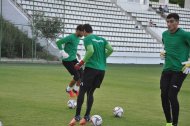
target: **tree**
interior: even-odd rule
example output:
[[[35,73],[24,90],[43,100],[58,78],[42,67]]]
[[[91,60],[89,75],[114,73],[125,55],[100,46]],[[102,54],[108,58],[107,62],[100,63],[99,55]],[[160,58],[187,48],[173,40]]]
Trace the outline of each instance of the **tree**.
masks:
[[[42,37],[46,38],[47,44],[47,48],[46,52],[48,49],[49,45],[48,40],[51,39],[55,39],[57,35],[58,34],[63,32],[63,25],[60,18],[56,17],[48,17],[44,16],[44,13],[40,12],[34,12],[33,19],[33,31],[35,35],[35,38],[41,37],[42,39]],[[48,53],[47,51],[47,55],[48,57]]]
[[[56,17],[46,17],[45,18],[44,13],[40,12],[34,12],[33,23],[34,28],[34,32],[37,37],[44,37],[48,39],[51,38],[55,38],[57,34],[62,32],[63,28],[63,25],[60,18]]]

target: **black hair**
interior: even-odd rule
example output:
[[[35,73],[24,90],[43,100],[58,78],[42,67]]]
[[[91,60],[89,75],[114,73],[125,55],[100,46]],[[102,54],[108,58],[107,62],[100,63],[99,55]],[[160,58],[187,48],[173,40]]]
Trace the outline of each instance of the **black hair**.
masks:
[[[83,24],[82,26],[81,24],[77,26],[76,31],[79,30],[79,31],[83,31],[84,29],[83,28]]]
[[[179,15],[176,13],[170,13],[169,15],[168,13],[167,19],[173,18],[178,21],[179,21]]]
[[[84,24],[83,27],[84,31],[86,31],[88,33],[92,33],[93,31],[93,30],[90,24]]]

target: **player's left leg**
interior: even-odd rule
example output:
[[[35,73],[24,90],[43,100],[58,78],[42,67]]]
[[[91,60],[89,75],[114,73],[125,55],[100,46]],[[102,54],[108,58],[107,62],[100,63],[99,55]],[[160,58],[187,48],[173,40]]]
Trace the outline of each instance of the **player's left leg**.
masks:
[[[77,71],[74,67],[78,62],[79,61],[75,60],[73,62],[73,69],[72,67],[73,71],[74,78],[73,78],[76,82],[74,88],[73,86],[73,91],[76,95],[77,97],[79,94],[79,88],[81,83],[83,79],[83,75],[84,71],[83,73],[83,68],[82,68],[78,70]]]
[[[178,97],[177,97],[179,92],[184,80],[185,80],[186,76],[186,74],[184,74],[181,72],[173,72],[171,82],[171,84],[168,96],[169,96],[169,99],[171,103],[172,113],[173,121],[173,125],[176,126],[177,126],[178,122],[179,110],[179,106]]]
[[[100,88],[100,86],[102,82],[104,77],[105,71],[99,70],[89,69],[89,73],[91,73],[91,77],[93,74],[93,78],[92,76],[91,81],[90,79],[88,85],[89,87],[87,89],[87,107],[86,112],[83,119],[80,122],[81,126],[82,125],[86,124],[86,122],[90,121],[90,114],[92,106],[94,101],[94,97],[93,95],[96,89],[96,88]]]
[[[89,93],[89,92],[91,89],[93,83],[95,79],[96,73],[96,71],[90,68],[85,68],[84,73],[83,81],[81,85],[80,86],[80,90],[78,98],[80,98],[81,91],[82,93],[85,87],[86,90],[84,91],[87,92],[87,107],[89,106],[88,103],[89,104],[89,98],[90,98],[91,101],[90,102],[93,103],[93,95],[92,96],[92,97],[89,97]],[[85,125],[87,120],[88,121],[90,120],[90,116],[89,115],[85,115],[84,118],[82,118],[79,124],[81,125]],[[92,95],[93,93],[95,89],[92,91]]]
[[[75,86],[73,87],[73,91],[76,95],[77,97],[79,94],[79,89],[81,82],[82,84],[83,78],[83,69],[81,68],[80,70],[76,71],[74,77],[76,77],[76,79],[78,79],[76,82]]]
[[[67,69],[72,76],[73,74],[73,79],[71,81],[68,85],[66,89],[66,93],[67,91],[70,95],[70,97],[74,97],[74,92],[78,97],[78,93],[81,80],[80,77],[81,76],[79,71],[74,68],[75,64],[79,62],[75,59],[76,60],[70,61],[63,61],[63,64]]]
[[[73,91],[76,95],[77,97],[79,93],[80,82],[81,84],[80,75],[78,71],[77,70],[74,74],[73,80],[75,80],[75,86],[74,84],[72,91],[73,89]]]
[[[76,82],[73,78],[70,83],[68,85],[66,89],[66,92],[71,96],[69,97],[74,97],[75,96],[73,90],[72,89],[74,85]]]
[[[71,61],[62,61],[62,63],[71,75],[73,75],[73,62]],[[76,82],[73,78],[68,85],[66,89],[66,92],[71,96],[69,97],[74,97],[74,94],[72,90],[73,86]]]

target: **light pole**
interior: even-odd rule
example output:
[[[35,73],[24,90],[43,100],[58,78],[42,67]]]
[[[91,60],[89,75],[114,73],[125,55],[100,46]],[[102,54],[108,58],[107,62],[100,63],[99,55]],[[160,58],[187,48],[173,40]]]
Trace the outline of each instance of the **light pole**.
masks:
[[[2,0],[1,1],[1,14],[0,15],[1,15],[0,19],[1,17],[0,28],[0,62],[1,60],[1,50],[2,46],[1,48],[2,39],[3,35],[2,37],[2,32],[3,22],[2,9]]]
[[[65,9],[66,4],[65,6],[65,0],[64,0],[64,4],[63,8],[64,12],[63,15],[64,13],[63,18],[63,36],[66,36],[64,35],[65,33],[65,20],[66,14],[65,16],[66,12],[65,14],[66,8]]]
[[[33,1],[33,11],[32,20],[33,24],[32,25],[33,29],[32,34],[33,34],[34,46],[34,57],[36,60],[36,42],[37,38],[36,40],[36,34],[34,32],[34,0]],[[35,36],[34,37],[34,35],[35,35]]]
[[[34,15],[34,0],[33,1],[33,10],[32,14],[33,12],[32,19],[32,62],[33,60],[33,52],[34,54],[33,49],[33,44],[34,46],[33,42],[34,44],[34,37],[33,32],[34,28],[33,27],[34,23],[33,25],[34,17],[33,19]]]
[[[34,0],[33,1],[33,10],[32,15],[33,13],[32,18],[32,38],[33,42],[34,50],[33,54],[35,59],[36,59],[36,45],[37,47],[36,42],[37,39],[35,38],[37,38],[35,33],[34,30]]]

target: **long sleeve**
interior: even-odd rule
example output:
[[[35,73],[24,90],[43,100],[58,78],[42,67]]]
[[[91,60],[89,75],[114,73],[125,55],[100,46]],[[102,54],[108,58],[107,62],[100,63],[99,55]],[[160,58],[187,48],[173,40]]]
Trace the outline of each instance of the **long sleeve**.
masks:
[[[65,37],[57,41],[56,40],[56,44],[59,49],[59,50],[63,50],[63,49],[62,45],[70,41],[71,41],[71,36],[66,36],[68,37]]]
[[[93,45],[88,45],[86,48],[86,52],[84,57],[83,60],[85,62],[93,55],[94,51]]]

